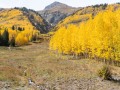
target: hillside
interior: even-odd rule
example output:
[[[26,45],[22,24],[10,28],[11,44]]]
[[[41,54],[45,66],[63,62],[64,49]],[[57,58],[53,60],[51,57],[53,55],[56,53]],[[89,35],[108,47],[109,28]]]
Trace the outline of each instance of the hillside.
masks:
[[[53,3],[45,7],[45,9],[41,11],[38,11],[38,13],[40,13],[45,20],[46,18],[46,22],[47,21],[54,26],[55,25],[60,21],[63,19],[77,10],[79,9],[77,8],[75,8],[59,2],[53,2]]]
[[[42,33],[47,33],[48,31],[49,26],[47,22],[37,13],[35,11],[24,8],[16,8],[12,9],[8,9],[0,10],[0,24],[1,28],[6,28],[11,29],[13,25],[16,29],[17,28],[20,27],[25,29],[26,30],[34,30],[34,29],[38,30]]]
[[[105,10],[112,9],[114,11],[118,9],[119,7],[120,9],[120,4],[106,5],[108,4],[100,4],[102,5],[97,5],[85,7],[77,11],[73,14],[67,17],[59,22],[54,29],[55,30],[59,30],[57,29],[63,26],[67,26],[66,27],[71,24],[77,25],[81,23],[82,22],[84,22],[90,19],[90,18],[94,18],[98,13]]]

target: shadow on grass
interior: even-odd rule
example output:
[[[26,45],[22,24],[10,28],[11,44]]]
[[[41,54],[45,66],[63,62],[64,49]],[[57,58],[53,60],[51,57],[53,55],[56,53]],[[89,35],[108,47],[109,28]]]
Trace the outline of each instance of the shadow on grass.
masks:
[[[120,77],[115,78],[117,77],[113,77],[110,79],[108,80],[111,81],[115,83],[119,83],[120,85]]]
[[[120,85],[120,79],[116,80],[118,79],[112,79],[111,81],[115,83],[119,83]]]

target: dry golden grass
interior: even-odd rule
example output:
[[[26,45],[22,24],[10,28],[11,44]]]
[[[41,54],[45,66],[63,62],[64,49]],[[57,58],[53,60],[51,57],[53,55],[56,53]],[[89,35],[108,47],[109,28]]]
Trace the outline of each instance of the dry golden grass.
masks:
[[[28,84],[28,78],[31,78],[37,85],[42,84],[43,84],[46,82],[55,81],[53,80],[64,78],[62,79],[77,78],[77,79],[84,78],[92,78],[96,77],[96,73],[98,69],[99,69],[104,65],[101,63],[97,62],[93,60],[84,59],[80,60],[71,60],[71,56],[57,54],[56,52],[52,51],[49,50],[48,46],[48,42],[43,42],[41,43],[30,43],[30,45],[26,46],[11,48],[11,50],[10,50],[6,47],[0,47],[0,81],[5,82],[12,82],[14,86],[15,85],[19,85],[19,86]],[[116,67],[114,67],[113,71],[113,73],[116,69],[119,75],[120,73],[120,69]]]

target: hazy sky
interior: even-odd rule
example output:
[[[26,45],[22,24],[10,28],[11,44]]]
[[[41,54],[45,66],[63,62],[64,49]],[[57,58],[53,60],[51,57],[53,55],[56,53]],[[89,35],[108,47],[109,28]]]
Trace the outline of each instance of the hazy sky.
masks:
[[[113,3],[120,2],[120,0],[0,0],[0,7],[3,8],[19,7],[25,7],[36,10],[40,10],[44,9],[44,7],[50,4],[55,1],[61,2],[74,7],[82,7],[96,4],[107,3]]]

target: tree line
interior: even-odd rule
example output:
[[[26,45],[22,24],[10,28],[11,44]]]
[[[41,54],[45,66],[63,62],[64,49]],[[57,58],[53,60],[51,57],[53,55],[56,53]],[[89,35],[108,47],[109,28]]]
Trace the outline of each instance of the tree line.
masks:
[[[13,26],[12,29],[6,29],[8,28],[2,29],[0,31],[0,46],[13,46],[13,47],[17,45],[18,46],[24,45],[32,41],[36,41],[39,36],[40,32],[37,30],[25,30],[21,31],[19,30],[15,30]]]
[[[77,57],[91,58],[95,58],[103,60],[112,60],[119,61],[120,59],[120,10],[114,11],[114,12],[111,10],[105,10],[107,11],[102,11],[97,15],[93,19],[92,16],[89,20],[78,25],[71,24],[66,27],[64,26],[59,28],[59,29],[54,35],[51,39],[50,42],[50,47],[52,50],[56,50],[60,53],[73,55]]]

